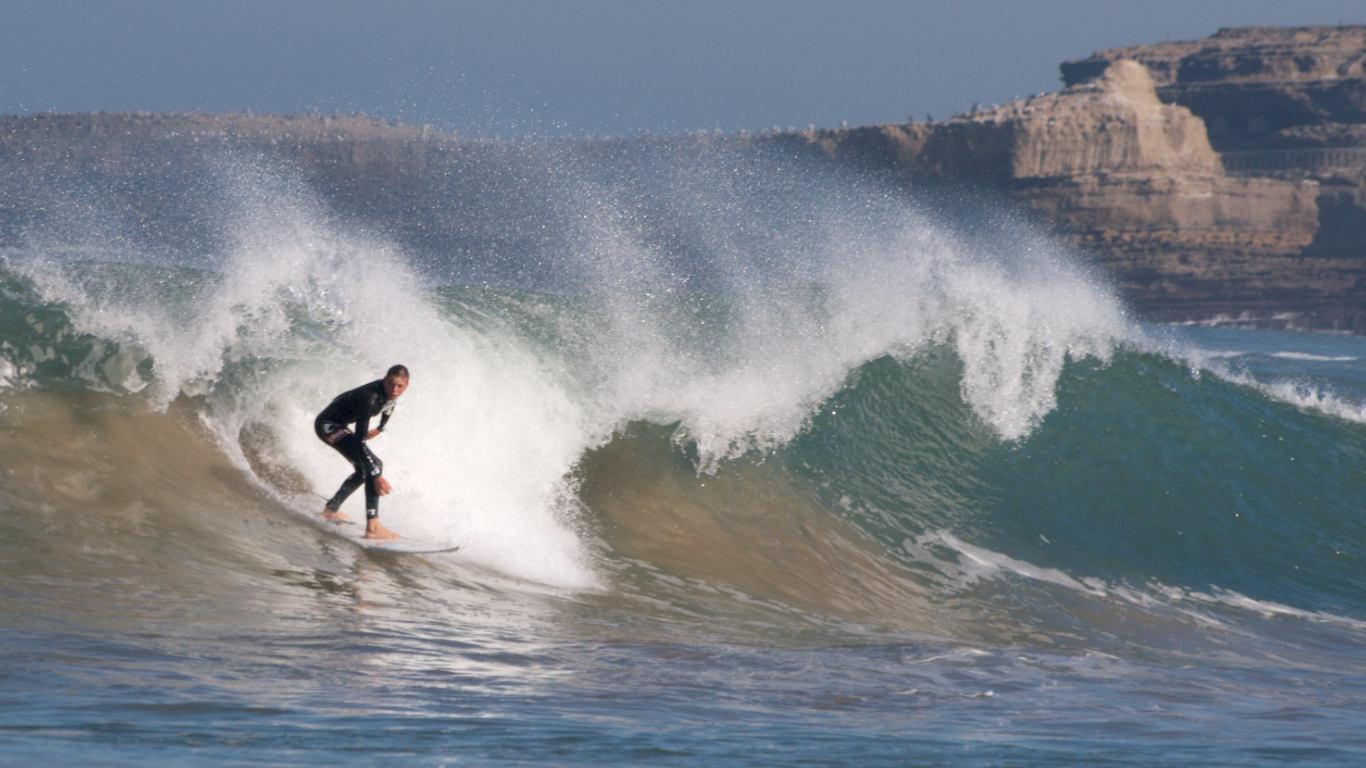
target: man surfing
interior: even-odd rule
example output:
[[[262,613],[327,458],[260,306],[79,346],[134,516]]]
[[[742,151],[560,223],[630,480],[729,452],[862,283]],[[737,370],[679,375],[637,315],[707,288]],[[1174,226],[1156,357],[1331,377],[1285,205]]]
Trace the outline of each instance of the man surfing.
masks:
[[[405,365],[393,365],[382,378],[338,395],[315,419],[315,432],[320,439],[335,449],[353,465],[355,472],[344,480],[335,495],[326,502],[322,517],[326,521],[344,522],[350,519],[340,511],[341,504],[362,484],[365,488],[366,510],[366,538],[396,539],[400,537],[380,524],[378,518],[378,497],[389,493],[392,487],[382,476],[383,464],[368,447],[367,442],[382,432],[391,416],[398,397],[408,388],[409,372]],[[377,414],[382,416],[377,428],[369,429],[370,419]],[[354,433],[346,426],[355,423]]]

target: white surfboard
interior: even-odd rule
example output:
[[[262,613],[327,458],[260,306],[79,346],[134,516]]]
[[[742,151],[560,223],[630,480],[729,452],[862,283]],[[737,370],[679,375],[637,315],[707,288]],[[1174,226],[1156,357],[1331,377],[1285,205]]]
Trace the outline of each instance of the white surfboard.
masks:
[[[368,548],[408,554],[433,554],[458,551],[461,545],[455,544],[446,544],[409,538],[389,539],[368,539],[361,536],[357,537],[347,536]]]
[[[316,524],[331,532],[367,548],[407,554],[432,554],[453,552],[460,549],[461,545],[448,542],[427,540],[418,538],[402,537],[395,539],[371,539],[364,536],[364,525],[354,520],[342,521],[325,521],[318,512],[306,512],[301,508],[298,510]],[[300,499],[298,503],[299,508],[308,500]]]

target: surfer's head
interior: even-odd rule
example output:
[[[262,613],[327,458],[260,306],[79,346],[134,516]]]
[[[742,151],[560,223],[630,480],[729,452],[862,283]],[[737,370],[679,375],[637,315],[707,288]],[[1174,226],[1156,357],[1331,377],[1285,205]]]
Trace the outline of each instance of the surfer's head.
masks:
[[[395,399],[405,391],[409,382],[409,372],[406,366],[397,364],[389,368],[383,380],[383,386],[387,399],[391,400]]]

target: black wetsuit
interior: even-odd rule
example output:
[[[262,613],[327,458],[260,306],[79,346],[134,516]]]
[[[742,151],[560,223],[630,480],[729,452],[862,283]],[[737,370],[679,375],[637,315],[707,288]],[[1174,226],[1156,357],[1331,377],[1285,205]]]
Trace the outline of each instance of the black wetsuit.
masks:
[[[378,493],[374,482],[382,473],[382,463],[370,450],[366,444],[370,420],[373,416],[382,414],[378,429],[384,429],[397,402],[386,398],[382,380],[377,380],[337,396],[315,419],[315,432],[319,438],[342,454],[355,467],[355,472],[344,480],[337,492],[326,504],[327,509],[339,511],[342,503],[361,485],[365,485],[366,519],[378,518]],[[354,433],[346,426],[353,423],[355,427]]]

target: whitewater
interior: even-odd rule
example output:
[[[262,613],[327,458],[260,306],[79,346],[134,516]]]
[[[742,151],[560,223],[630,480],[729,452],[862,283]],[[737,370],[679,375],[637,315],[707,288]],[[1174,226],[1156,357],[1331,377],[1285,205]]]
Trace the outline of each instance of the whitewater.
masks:
[[[1131,315],[1101,269],[988,202],[965,197],[918,200],[903,189],[767,151],[701,142],[617,158],[566,145],[528,146],[514,168],[481,167],[479,205],[460,195],[417,202],[451,208],[473,247],[461,252],[422,249],[387,236],[384,223],[352,216],[288,162],[207,150],[198,173],[163,191],[190,211],[133,215],[98,185],[61,177],[3,180],[5,201],[25,208],[23,236],[0,251],[0,644],[0,755],[16,764],[229,765],[404,762],[419,765],[1157,765],[1358,764],[1366,754],[1360,705],[1366,690],[1362,494],[1366,489],[1366,341],[1354,336],[1144,323]],[[412,556],[364,550],[313,519],[349,468],[312,434],[312,419],[335,394],[379,377],[394,362],[412,369],[411,385],[375,448],[396,491],[381,502],[384,524],[403,535],[461,542],[455,554]]]

